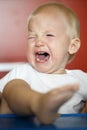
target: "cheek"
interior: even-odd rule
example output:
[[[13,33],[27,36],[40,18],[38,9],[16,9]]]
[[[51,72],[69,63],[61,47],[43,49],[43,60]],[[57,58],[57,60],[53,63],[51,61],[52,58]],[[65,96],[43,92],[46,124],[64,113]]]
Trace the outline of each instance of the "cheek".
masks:
[[[28,43],[27,46],[27,54],[30,54],[31,56],[33,48],[31,44]]]
[[[32,51],[32,47],[29,45],[27,45],[27,57],[28,61],[30,61],[32,57],[32,53],[33,55]]]
[[[61,46],[57,45],[54,49],[53,47],[52,55],[53,53],[53,58],[56,60],[60,60],[64,58],[66,55],[67,57],[68,51],[68,45],[67,47],[65,46]]]

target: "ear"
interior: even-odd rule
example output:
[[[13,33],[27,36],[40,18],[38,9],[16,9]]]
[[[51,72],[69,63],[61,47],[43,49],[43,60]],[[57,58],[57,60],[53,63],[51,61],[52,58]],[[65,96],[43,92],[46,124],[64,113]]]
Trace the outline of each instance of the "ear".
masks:
[[[70,44],[69,47],[69,51],[68,49],[69,54],[74,54],[79,50],[81,43],[79,38],[74,38],[75,39],[72,39]]]

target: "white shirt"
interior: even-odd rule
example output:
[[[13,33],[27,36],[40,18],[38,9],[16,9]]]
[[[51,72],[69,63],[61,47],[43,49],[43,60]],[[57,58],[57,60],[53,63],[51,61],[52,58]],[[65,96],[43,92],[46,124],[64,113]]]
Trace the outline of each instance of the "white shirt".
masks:
[[[45,93],[55,88],[58,88],[63,86],[66,85],[77,83],[79,83],[80,87],[78,91],[74,95],[72,98],[62,105],[58,111],[58,113],[63,113],[61,114],[68,113],[78,113],[83,105],[82,101],[87,100],[87,73],[84,72],[80,70],[66,70],[66,74],[49,74],[41,73],[37,71],[28,64],[22,64],[24,65],[20,65],[16,67],[3,78],[0,81],[0,91],[2,92],[4,87],[8,81],[12,80],[13,79],[22,79],[26,81],[28,83],[32,90],[34,90],[41,93]]]

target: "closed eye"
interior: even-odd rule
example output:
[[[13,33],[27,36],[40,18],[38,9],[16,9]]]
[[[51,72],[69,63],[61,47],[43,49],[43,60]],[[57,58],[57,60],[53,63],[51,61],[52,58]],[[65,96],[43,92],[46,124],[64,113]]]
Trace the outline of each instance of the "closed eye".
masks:
[[[46,36],[50,37],[54,37],[54,35],[52,34],[46,34]]]
[[[28,35],[28,39],[33,39],[37,36],[34,35]]]
[[[35,36],[32,36],[28,37],[28,39],[32,39],[36,37]]]

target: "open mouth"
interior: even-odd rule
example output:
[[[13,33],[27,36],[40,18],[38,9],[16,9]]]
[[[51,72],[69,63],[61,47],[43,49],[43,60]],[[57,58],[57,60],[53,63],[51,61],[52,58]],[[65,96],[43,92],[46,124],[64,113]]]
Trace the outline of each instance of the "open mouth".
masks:
[[[41,63],[46,62],[49,60],[50,56],[50,54],[46,52],[42,51],[38,51],[40,52],[36,52],[35,55],[35,59],[36,61]]]

